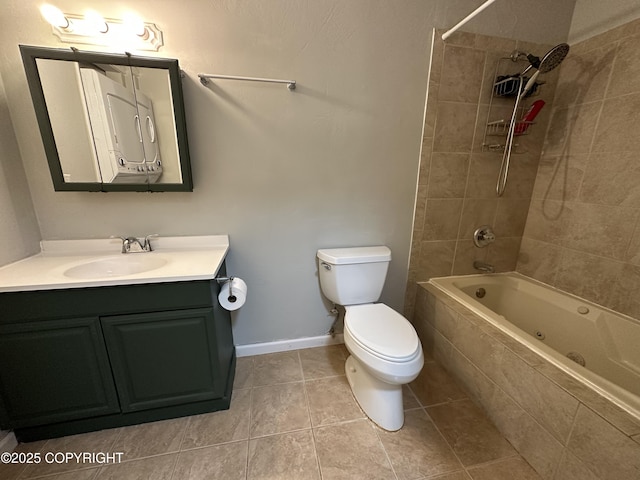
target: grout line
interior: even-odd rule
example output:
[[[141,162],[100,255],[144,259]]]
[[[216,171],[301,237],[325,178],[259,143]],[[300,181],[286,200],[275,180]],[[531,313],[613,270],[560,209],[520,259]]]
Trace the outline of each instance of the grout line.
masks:
[[[303,390],[305,398],[305,402],[307,407],[307,411],[309,418],[311,436],[313,449],[319,476],[321,480],[323,476],[317,449],[315,434],[313,428],[313,420],[312,418],[308,392],[307,389],[307,383],[306,379],[303,383]],[[303,373],[304,378],[304,370],[302,367],[302,362],[300,357],[300,363]]]

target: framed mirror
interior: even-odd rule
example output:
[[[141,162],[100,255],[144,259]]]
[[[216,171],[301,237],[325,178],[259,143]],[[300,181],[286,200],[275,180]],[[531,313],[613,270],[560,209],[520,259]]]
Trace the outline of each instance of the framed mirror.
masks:
[[[193,191],[180,71],[177,60],[100,53],[20,45],[20,50],[55,191]]]

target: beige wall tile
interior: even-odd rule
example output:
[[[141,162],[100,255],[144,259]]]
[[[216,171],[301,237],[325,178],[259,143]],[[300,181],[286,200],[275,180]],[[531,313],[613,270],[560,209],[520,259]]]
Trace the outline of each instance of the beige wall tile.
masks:
[[[445,152],[466,153],[471,152],[472,143],[476,121],[477,105],[473,104],[446,102],[439,101],[437,107],[437,117],[435,129],[433,152]]]
[[[454,241],[425,241],[421,243],[421,254],[418,266],[417,274],[420,281],[425,281],[433,277],[444,276],[451,275],[456,242]]]
[[[470,156],[469,154],[446,153],[433,153],[431,163],[428,194],[428,198],[460,198],[464,197],[465,189],[467,180]]]
[[[607,96],[610,97],[640,92],[640,35],[627,37],[619,43],[616,59],[607,92]]]
[[[502,436],[481,410],[470,400],[463,400],[458,402],[454,402],[427,408],[427,412],[447,441],[451,446],[462,463],[467,466],[511,456],[516,453],[513,448]]]
[[[496,272],[507,272],[514,271],[516,268],[521,240],[521,237],[498,237],[496,241],[489,246],[486,259],[488,263],[494,267]]]
[[[460,240],[458,240],[455,255],[453,271],[453,275],[459,275],[476,274],[480,272],[473,267],[475,261],[485,262],[487,255],[487,249],[476,247],[472,239],[464,240]]]
[[[467,396],[454,379],[436,362],[426,362],[417,378],[409,384],[417,398],[423,406],[428,406],[466,398]]]
[[[632,440],[603,419],[588,408],[581,406],[576,417],[575,423],[568,446],[569,450],[593,472],[604,480],[618,480],[624,478],[638,478],[640,471],[640,445]]]
[[[640,147],[640,138],[637,134],[637,119],[640,106],[640,92],[618,97],[606,99],[603,106],[593,144],[592,152],[610,152],[637,151]],[[582,112],[580,117],[576,120],[576,124],[581,123],[582,117],[584,122],[588,122],[587,112]]]
[[[495,199],[496,195],[495,191],[500,168],[501,156],[495,153],[473,153],[471,157],[471,162],[467,187],[466,196],[470,198]]]
[[[557,271],[557,266],[560,260],[562,252],[561,247],[550,243],[542,242],[530,238],[524,237],[521,243],[516,270],[523,274],[550,285],[554,285]]]
[[[462,216],[458,238],[468,240],[473,240],[473,234],[476,229],[483,225],[489,225],[493,227],[498,203],[498,198],[488,199],[465,198],[462,210]]]
[[[536,180],[532,196],[538,198],[566,201],[576,200],[580,191],[584,174],[589,158],[587,154],[581,155],[565,155],[553,156],[543,155],[540,159]]]
[[[572,155],[588,153],[590,148],[597,121],[601,106],[601,102],[598,101],[587,104],[582,104],[569,107],[553,107],[549,127],[544,146],[544,153],[547,155]]]
[[[439,93],[439,99],[442,101],[448,101],[472,103],[478,104],[483,77],[483,72],[486,54],[484,50],[456,46],[448,43],[445,46],[443,67]]]
[[[428,198],[427,205],[422,232],[422,241],[443,240],[453,240],[457,239],[459,220],[462,213],[463,201],[461,198]]]
[[[603,99],[609,80],[616,51],[617,44],[607,44],[587,52],[576,52],[572,50],[563,62],[559,72],[559,80],[554,101],[554,106],[581,104]]]
[[[498,202],[494,226],[495,232],[498,238],[509,237],[519,237],[523,235],[530,203],[530,198],[499,198]]]
[[[579,198],[580,202],[636,207],[640,207],[640,168],[637,151],[627,151],[616,153],[598,153],[590,155],[582,185]]]

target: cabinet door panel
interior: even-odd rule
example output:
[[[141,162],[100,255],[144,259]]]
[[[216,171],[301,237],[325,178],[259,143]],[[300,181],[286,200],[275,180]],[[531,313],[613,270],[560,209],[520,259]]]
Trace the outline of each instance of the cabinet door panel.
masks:
[[[0,395],[3,401],[3,419],[10,427],[23,427],[119,412],[119,406],[98,319],[93,317],[40,322],[29,322],[0,326]]]
[[[123,412],[140,410],[219,398],[223,393],[223,379],[218,367],[214,322],[212,308],[115,316],[101,318],[104,333]]]

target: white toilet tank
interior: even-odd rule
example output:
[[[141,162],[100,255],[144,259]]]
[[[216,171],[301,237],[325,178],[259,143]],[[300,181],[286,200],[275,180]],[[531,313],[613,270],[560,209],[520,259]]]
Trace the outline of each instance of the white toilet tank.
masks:
[[[389,263],[391,259],[391,250],[385,246],[375,246],[373,247],[360,247],[325,249],[318,250],[317,255],[319,262],[319,277],[321,288],[325,296],[334,303],[340,305],[356,305],[376,302],[380,297],[385,281]]]

